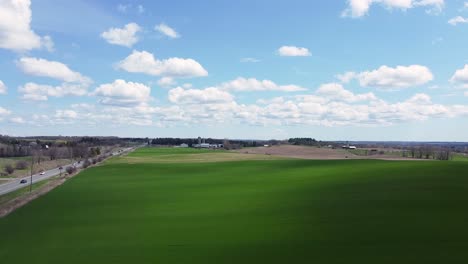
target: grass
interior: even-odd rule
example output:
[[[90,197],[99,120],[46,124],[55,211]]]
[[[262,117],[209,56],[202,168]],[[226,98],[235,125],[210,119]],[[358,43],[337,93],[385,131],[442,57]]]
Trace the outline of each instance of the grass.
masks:
[[[191,154],[210,153],[215,153],[226,152],[223,150],[204,149],[186,148],[177,148],[159,147],[161,148],[155,147],[143,147],[145,148],[140,148],[138,151],[130,153],[128,156],[133,157],[146,157],[150,156],[171,155]]]
[[[301,263],[464,263],[468,257],[468,209],[468,163],[461,162],[348,160],[334,161],[292,160],[267,160],[206,163],[182,163],[178,164],[154,163],[127,164],[110,162],[98,167],[91,168],[40,198],[0,220],[0,259],[8,263]],[[143,149],[129,155],[142,157],[156,155]]]
[[[24,185],[24,187],[15,191],[11,192],[6,194],[0,195],[0,206],[7,202],[12,200],[16,198],[29,193],[29,181],[28,179],[28,183]],[[53,178],[35,183],[33,183],[32,188],[33,191],[47,184]]]
[[[468,153],[467,155],[461,154],[454,154],[452,157],[452,161],[468,161]]]
[[[244,154],[240,153],[230,152],[222,150],[199,149],[187,148],[143,148],[136,152],[133,152],[128,155],[112,159],[107,163],[121,163],[130,164],[153,163],[187,163],[210,162],[219,162],[241,160],[273,160],[284,159],[284,158],[267,155]]]

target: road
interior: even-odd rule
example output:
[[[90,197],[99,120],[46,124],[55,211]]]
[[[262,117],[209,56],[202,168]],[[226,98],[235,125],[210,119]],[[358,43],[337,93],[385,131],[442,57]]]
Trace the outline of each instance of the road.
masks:
[[[29,186],[31,177],[27,176],[28,177],[24,177],[12,180],[6,183],[0,185],[0,195],[6,194],[12,192],[21,188]],[[33,175],[32,180],[33,184],[50,178],[60,174],[59,168],[55,168],[44,172],[44,174],[42,175],[38,173]],[[79,163],[75,163],[77,162],[62,166],[63,168],[62,173],[66,173],[65,170],[66,167],[75,165],[77,168],[81,168],[83,162]],[[133,149],[134,148],[126,148],[121,151],[112,152],[112,155],[115,156],[122,154]],[[24,179],[28,182],[21,184],[20,181]]]

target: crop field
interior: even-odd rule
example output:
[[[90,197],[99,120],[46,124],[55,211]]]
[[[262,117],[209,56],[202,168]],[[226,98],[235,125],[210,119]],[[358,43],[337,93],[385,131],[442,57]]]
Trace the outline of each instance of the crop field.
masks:
[[[353,160],[306,160],[294,159],[258,160],[251,154],[217,152],[187,153],[193,150],[143,148],[123,158],[114,158],[102,165],[88,169],[54,190],[0,220],[0,260],[5,263],[259,263],[463,263],[468,259],[468,162]],[[221,154],[236,154],[230,161],[210,159]],[[201,156],[190,158],[188,162],[173,163],[178,155],[183,161],[188,155]],[[166,164],[157,157],[172,156]],[[140,160],[130,164],[126,158]]]

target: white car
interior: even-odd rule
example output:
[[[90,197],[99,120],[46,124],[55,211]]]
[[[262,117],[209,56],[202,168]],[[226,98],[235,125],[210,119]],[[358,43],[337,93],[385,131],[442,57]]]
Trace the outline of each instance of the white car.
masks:
[[[40,175],[44,175],[46,173],[44,172],[40,172]]]

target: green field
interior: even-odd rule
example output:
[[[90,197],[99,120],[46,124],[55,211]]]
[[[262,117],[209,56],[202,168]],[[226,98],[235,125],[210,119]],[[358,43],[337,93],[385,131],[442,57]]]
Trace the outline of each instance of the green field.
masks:
[[[145,163],[127,164],[121,159],[114,159],[101,166],[88,169],[51,192],[0,220],[0,260],[5,263],[258,263],[465,263],[468,258],[468,162],[351,160],[331,161],[299,160],[249,160],[224,162],[184,163]],[[169,150],[141,149],[129,157],[155,157],[162,151],[183,155],[188,153],[173,153]]]

